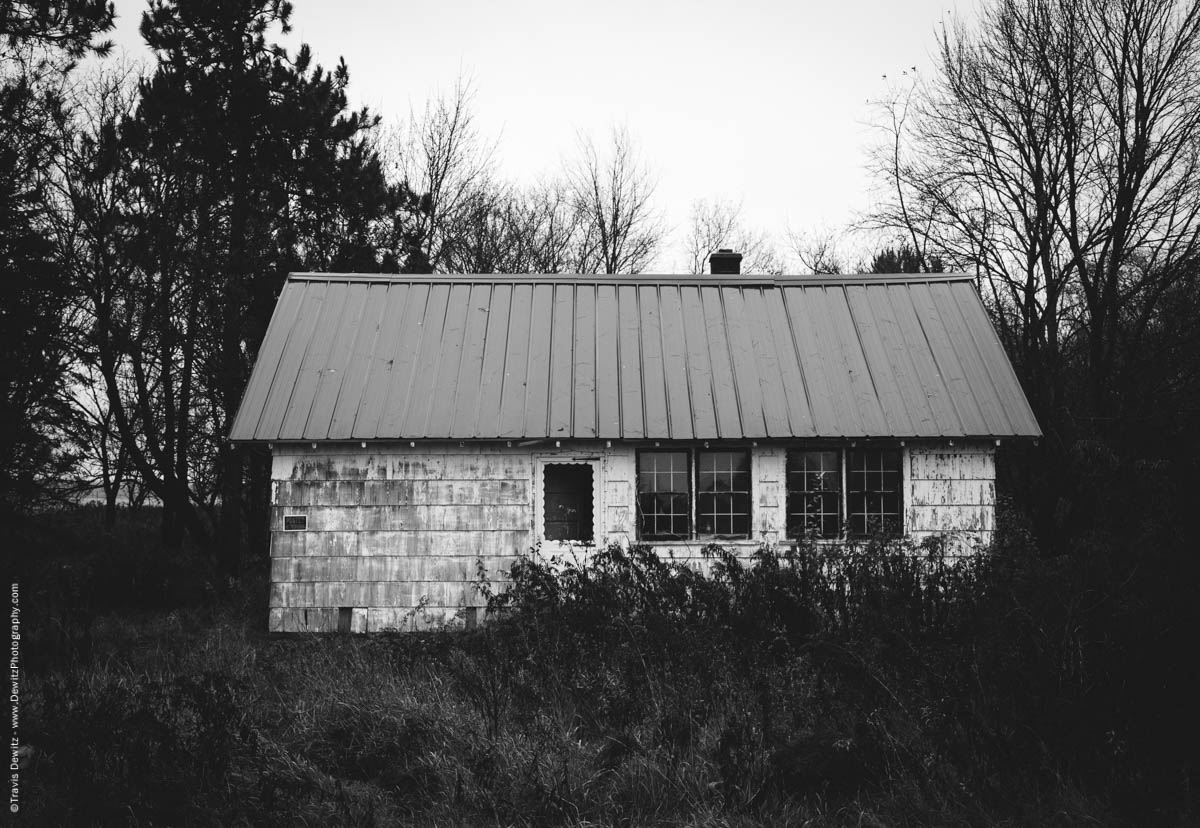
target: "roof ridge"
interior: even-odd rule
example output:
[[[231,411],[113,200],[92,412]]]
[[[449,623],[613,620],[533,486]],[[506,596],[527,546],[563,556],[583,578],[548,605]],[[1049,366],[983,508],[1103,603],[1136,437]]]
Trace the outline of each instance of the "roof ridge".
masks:
[[[399,274],[293,272],[288,275],[289,281],[474,284],[535,284],[658,285],[699,285],[729,287],[779,286],[803,286],[953,282],[973,280],[973,275],[966,273],[904,273],[876,274],[872,273],[774,276],[751,274],[728,275],[696,274],[671,275],[667,274],[614,275],[605,274]]]

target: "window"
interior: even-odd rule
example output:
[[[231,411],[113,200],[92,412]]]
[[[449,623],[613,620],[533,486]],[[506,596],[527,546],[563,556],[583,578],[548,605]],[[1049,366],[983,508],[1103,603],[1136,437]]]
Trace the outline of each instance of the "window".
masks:
[[[903,525],[901,496],[902,474],[902,452],[895,448],[867,449],[852,448],[848,449],[799,450],[789,451],[787,461],[787,508],[789,537],[839,538],[845,532],[851,536],[901,533]]]
[[[672,452],[656,452],[639,453],[638,488],[639,533],[642,539],[654,540],[687,538],[690,534],[689,473],[689,453],[684,451]]]
[[[593,540],[593,469],[591,464],[583,463],[559,464],[545,464],[543,476],[544,496],[544,539],[550,541],[578,541],[589,542]]]
[[[851,449],[848,453],[847,485],[848,491],[848,529],[851,535],[898,534],[902,527],[900,487],[901,483],[901,452],[897,449]]]
[[[842,520],[842,485],[839,450],[822,451],[790,451],[787,460],[787,531],[789,537],[806,537],[835,538],[840,535]]]
[[[639,537],[645,540],[678,540],[693,537],[692,526],[699,537],[748,538],[751,533],[751,467],[749,451],[643,451],[638,454],[638,487],[637,496]]]
[[[726,451],[722,452],[698,452],[697,534],[725,537],[750,537],[750,462],[749,453],[742,451]]]

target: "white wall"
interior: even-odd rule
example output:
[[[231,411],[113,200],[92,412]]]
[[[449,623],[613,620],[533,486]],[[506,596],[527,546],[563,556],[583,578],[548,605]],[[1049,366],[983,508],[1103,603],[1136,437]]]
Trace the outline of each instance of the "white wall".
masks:
[[[543,441],[529,445],[389,444],[287,445],[275,447],[273,459],[270,624],[271,631],[335,631],[340,607],[349,607],[355,632],[462,624],[487,602],[475,587],[478,561],[493,578],[507,571],[515,556],[540,540],[542,469],[547,462],[584,462],[594,466],[594,533],[598,542],[636,540],[636,447],[620,443]],[[911,445],[904,449],[905,529],[916,541],[937,533],[950,535],[954,552],[970,551],[989,541],[994,527],[994,452],[989,444]],[[752,447],[753,539],[724,543],[748,554],[761,544],[786,541],[786,447],[772,444]],[[657,545],[662,554],[701,565],[704,540]],[[305,515],[306,531],[284,531],[284,515]]]

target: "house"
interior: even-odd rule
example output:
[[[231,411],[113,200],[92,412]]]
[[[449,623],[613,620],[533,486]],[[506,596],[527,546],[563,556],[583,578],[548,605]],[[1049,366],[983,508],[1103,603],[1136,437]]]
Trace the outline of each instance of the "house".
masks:
[[[230,438],[267,445],[272,452],[271,631],[368,631],[474,621],[482,600],[475,587],[478,562],[493,576],[536,542],[648,542],[680,559],[699,558],[701,546],[715,541],[747,550],[805,535],[828,538],[885,531],[921,538],[948,533],[963,550],[988,543],[994,524],[994,451],[1000,441],[1040,436],[1039,428],[969,277],[950,273],[766,278],[736,274],[737,254],[720,256],[710,276],[493,275],[457,276],[293,274],[282,290]]]

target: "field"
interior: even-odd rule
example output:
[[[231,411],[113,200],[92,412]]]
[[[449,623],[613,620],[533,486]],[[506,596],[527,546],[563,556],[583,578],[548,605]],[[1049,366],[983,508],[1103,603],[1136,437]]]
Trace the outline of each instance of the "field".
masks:
[[[38,528],[40,542],[58,550],[20,572],[24,607],[22,741],[33,748],[23,775],[23,824],[68,825],[941,825],[1195,824],[1188,788],[1195,773],[1195,670],[1179,654],[1189,630],[1162,623],[1180,607],[1145,607],[1140,597],[1163,584],[1125,581],[1120,593],[1109,589],[1114,573],[1037,553],[1020,526],[1006,525],[993,555],[976,563],[945,565],[934,548],[912,549],[882,542],[782,555],[766,549],[748,566],[715,549],[709,578],[665,564],[643,551],[601,550],[585,568],[530,555],[516,570],[514,590],[494,601],[493,619],[474,632],[363,636],[267,636],[264,576],[216,585],[199,555],[162,559],[137,516],[123,516],[120,532],[103,535],[86,509]]]

